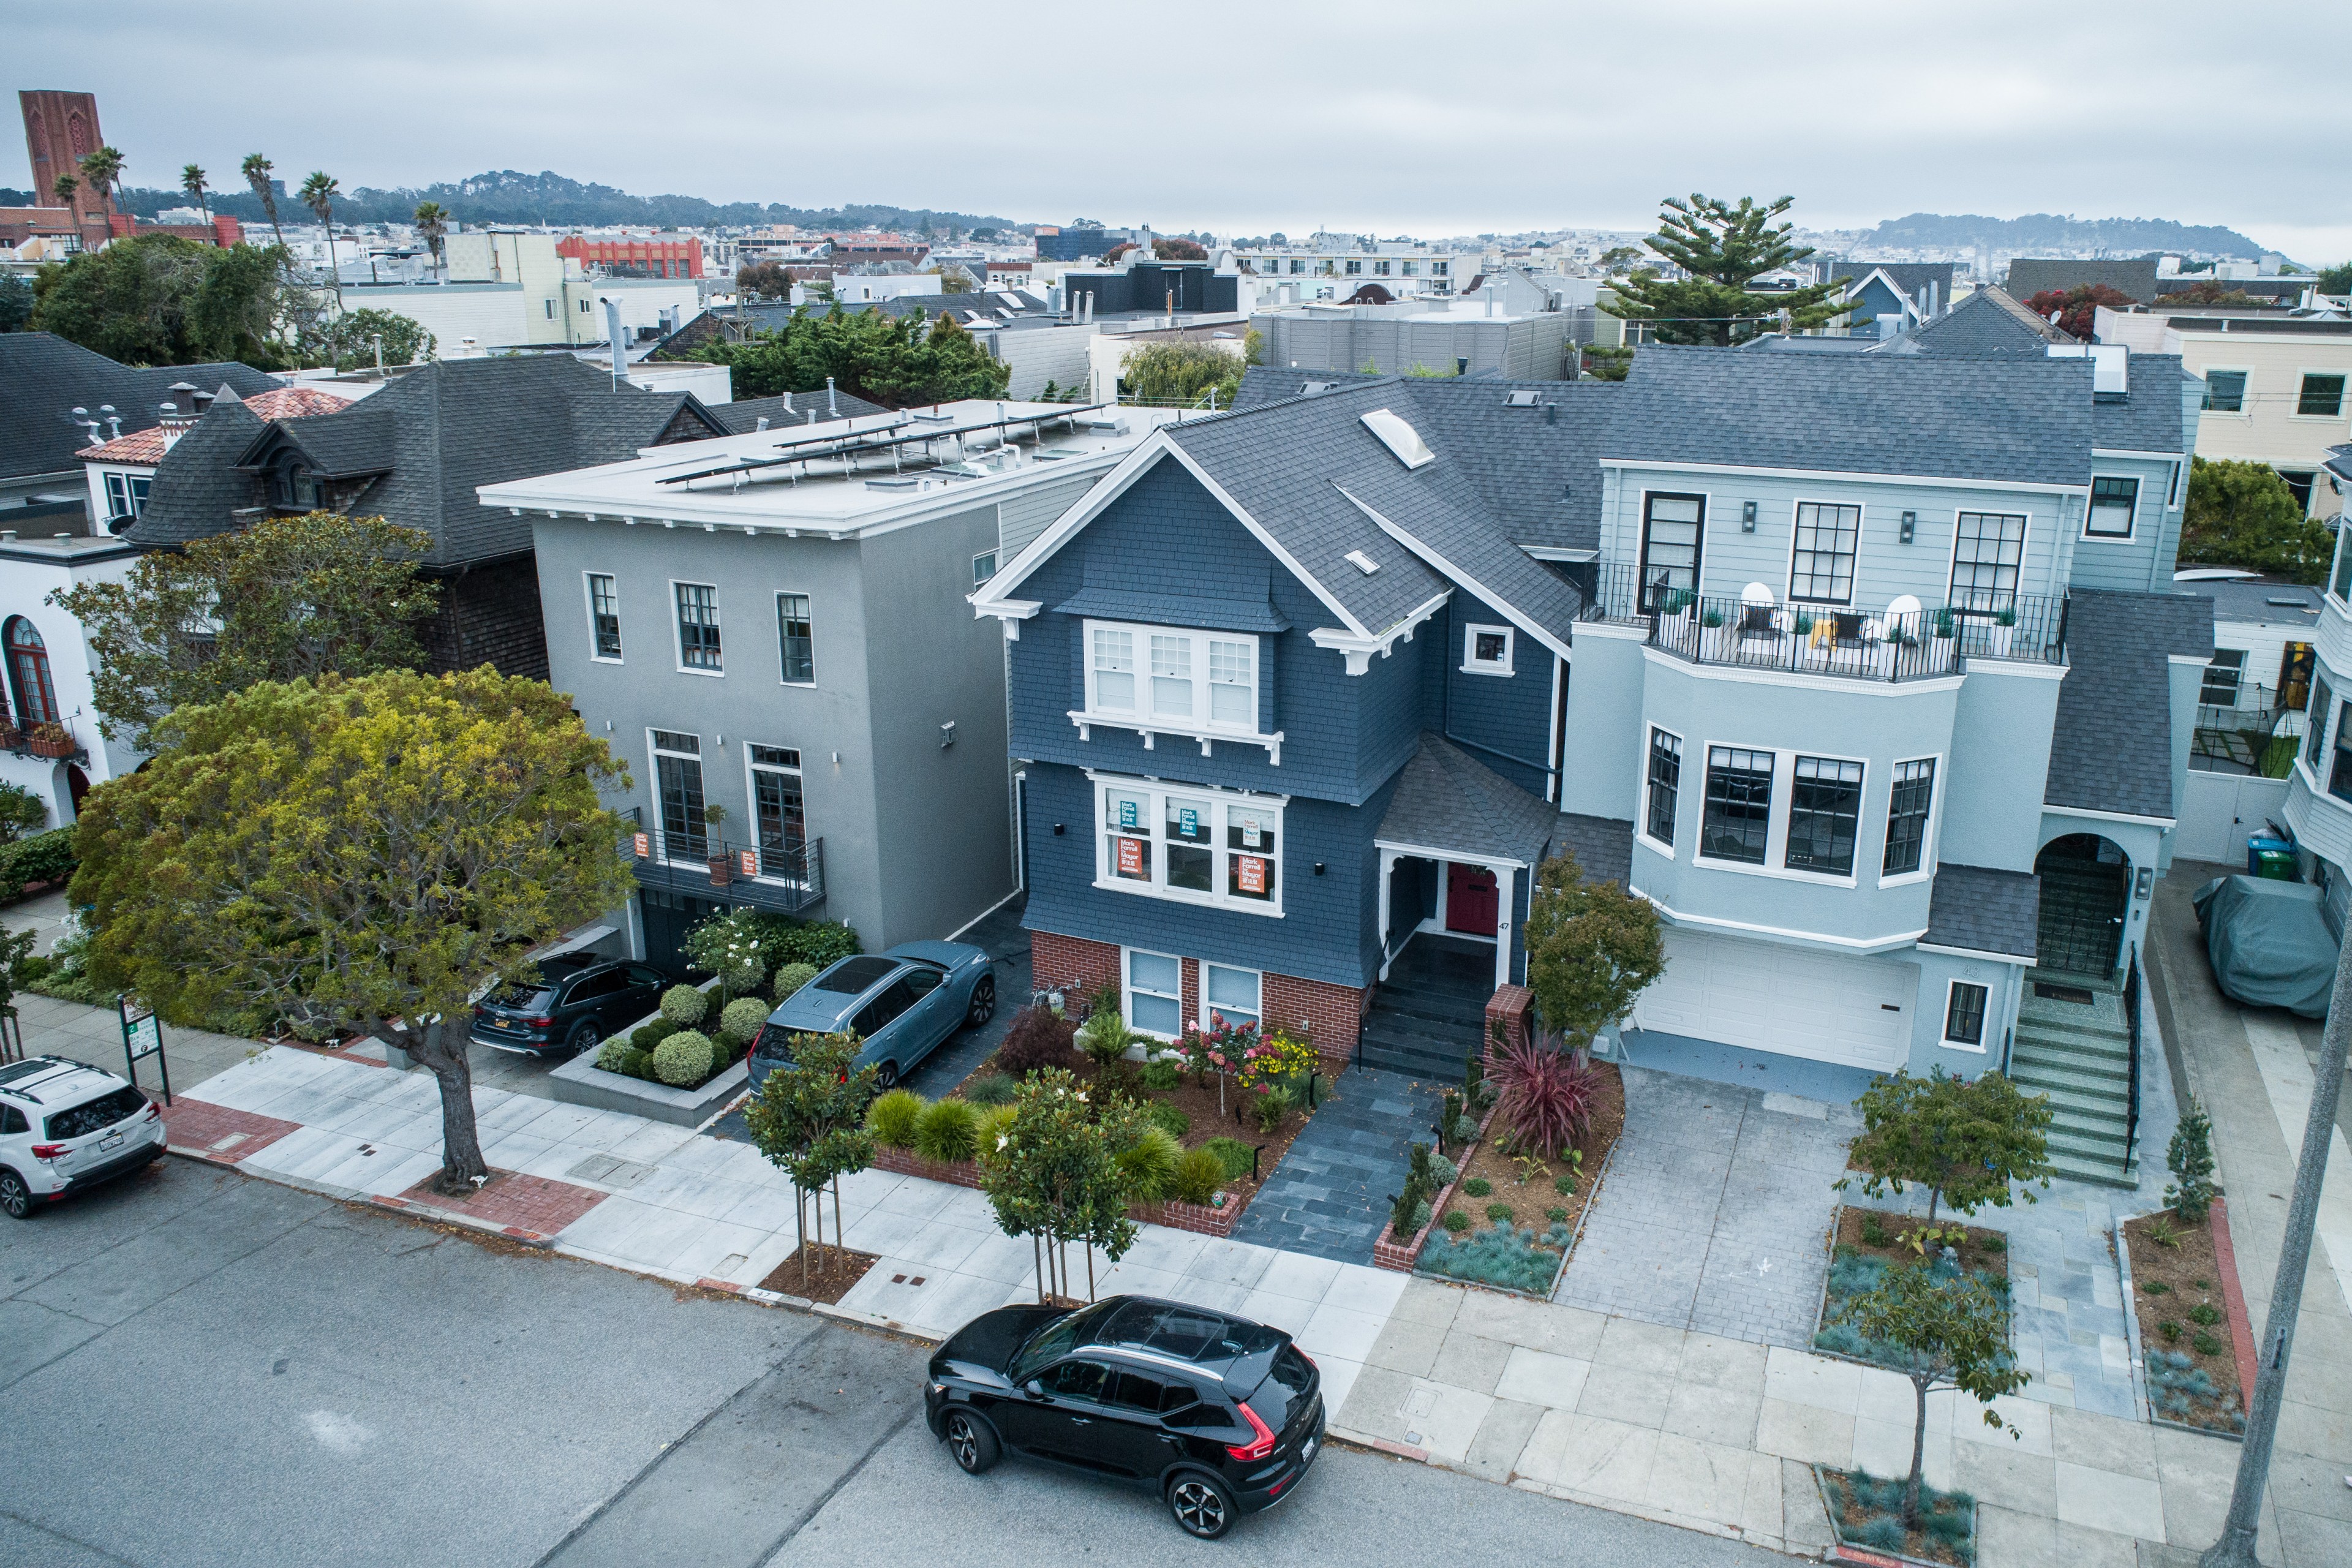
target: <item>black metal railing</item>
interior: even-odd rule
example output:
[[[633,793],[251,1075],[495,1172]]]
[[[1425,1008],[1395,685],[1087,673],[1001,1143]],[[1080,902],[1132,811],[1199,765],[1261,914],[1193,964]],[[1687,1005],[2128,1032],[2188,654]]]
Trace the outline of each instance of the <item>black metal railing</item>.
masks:
[[[2131,944],[2123,996],[2128,1042],[2126,1132],[2124,1163],[2128,1170],[2134,1155],[2140,1103],[2141,1050],[2141,979],[2137,943]]]
[[[1603,565],[1596,572],[1582,616],[1585,619],[1647,623],[1649,645],[1695,662],[1869,679],[1895,680],[1955,673],[1971,658],[2063,663],[2066,603],[2063,595],[2004,595],[1980,605],[1948,605],[1895,611],[1794,604],[1750,603],[1739,596],[1699,595],[1654,575],[1647,581],[1627,565]]]
[[[714,834],[670,835],[658,828],[645,828],[624,837],[621,844],[639,887],[755,906],[797,914],[821,905],[825,896],[821,837],[782,848],[733,842]]]

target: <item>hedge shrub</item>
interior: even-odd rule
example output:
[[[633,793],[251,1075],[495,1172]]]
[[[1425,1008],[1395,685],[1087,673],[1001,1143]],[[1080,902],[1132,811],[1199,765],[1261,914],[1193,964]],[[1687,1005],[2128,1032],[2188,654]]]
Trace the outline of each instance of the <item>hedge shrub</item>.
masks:
[[[776,1001],[781,1002],[795,993],[815,976],[818,971],[815,966],[803,963],[794,963],[782,965],[773,975],[772,992]]]
[[[54,830],[35,834],[0,846],[0,902],[16,899],[33,882],[61,883],[69,878],[77,863],[73,824]]]
[[[1256,1163],[1256,1152],[1253,1146],[1231,1137],[1220,1136],[1207,1140],[1201,1147],[1220,1161],[1223,1176],[1229,1180],[1237,1180],[1251,1173]]]
[[[945,1163],[972,1159],[977,1146],[979,1118],[977,1109],[963,1100],[950,1098],[932,1102],[922,1110],[915,1130],[915,1149],[925,1159]]]
[[[661,1082],[677,1088],[697,1085],[711,1076],[716,1052],[710,1038],[699,1032],[688,1029],[672,1035],[659,1044],[653,1054],[655,1070]]]
[[[1155,1100],[1147,1103],[1144,1109],[1144,1115],[1154,1126],[1164,1131],[1171,1137],[1181,1139],[1190,1129],[1190,1119],[1181,1110],[1170,1102]]]
[[[657,1016],[631,1032],[627,1044],[639,1050],[650,1053],[664,1040],[680,1031],[680,1026],[663,1016]]]
[[[690,1029],[703,1019],[709,1006],[709,996],[694,985],[680,984],[670,988],[663,994],[659,1005],[662,1016],[683,1029]]]
[[[869,1107],[866,1121],[866,1128],[881,1144],[902,1150],[915,1147],[918,1125],[926,1107],[921,1097],[908,1089],[895,1089],[877,1097]]]
[[[719,1026],[720,1036],[730,1044],[739,1047],[747,1047],[757,1036],[772,1009],[769,1004],[758,998],[746,996],[730,1003],[721,1013]]]
[[[1044,1006],[1030,1006],[1015,1015],[994,1057],[999,1070],[1017,1080],[1045,1068],[1072,1068],[1075,1029],[1067,1018]]]

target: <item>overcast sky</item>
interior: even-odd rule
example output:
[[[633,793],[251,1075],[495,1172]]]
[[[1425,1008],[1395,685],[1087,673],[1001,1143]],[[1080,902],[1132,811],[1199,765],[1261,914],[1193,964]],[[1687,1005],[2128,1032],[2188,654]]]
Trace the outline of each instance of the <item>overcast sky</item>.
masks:
[[[635,192],[824,205],[867,202],[1183,230],[1447,234],[1563,226],[1646,227],[1666,194],[1792,195],[1807,226],[1853,227],[1913,212],[2145,216],[2229,226],[2309,264],[2352,258],[2352,116],[2315,16],[2300,61],[2293,18],[2241,26],[2208,4],[1982,0],[1967,7],[1742,3],[1402,5],[1297,0],[1016,8],[919,3],[658,6],[640,0],[409,0],[366,5],[170,0],[0,0],[10,87],[92,89],[132,184],[170,185],[191,159],[230,184],[243,154],[264,150],[290,184],[323,167],[346,187],[417,185],[498,168],[546,170]],[[21,153],[0,160],[0,184],[29,181]]]

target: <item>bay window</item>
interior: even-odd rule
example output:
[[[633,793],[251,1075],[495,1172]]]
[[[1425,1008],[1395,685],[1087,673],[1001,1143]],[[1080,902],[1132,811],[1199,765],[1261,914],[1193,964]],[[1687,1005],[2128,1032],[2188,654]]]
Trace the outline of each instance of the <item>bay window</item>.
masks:
[[[1097,886],[1178,900],[1271,914],[1280,914],[1279,855],[1283,805],[1279,800],[1146,781],[1097,779],[1098,810]]]

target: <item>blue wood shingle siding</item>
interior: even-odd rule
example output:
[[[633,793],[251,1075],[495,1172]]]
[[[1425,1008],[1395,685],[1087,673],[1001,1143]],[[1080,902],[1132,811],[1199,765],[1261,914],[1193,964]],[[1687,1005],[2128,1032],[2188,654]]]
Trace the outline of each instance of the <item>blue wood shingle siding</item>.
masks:
[[[1549,648],[1515,626],[1510,641],[1512,674],[1507,677],[1465,670],[1469,626],[1510,626],[1508,617],[1491,605],[1459,591],[1415,637],[1424,674],[1423,725],[1464,743],[1477,762],[1539,797],[1547,795],[1554,657]]]

